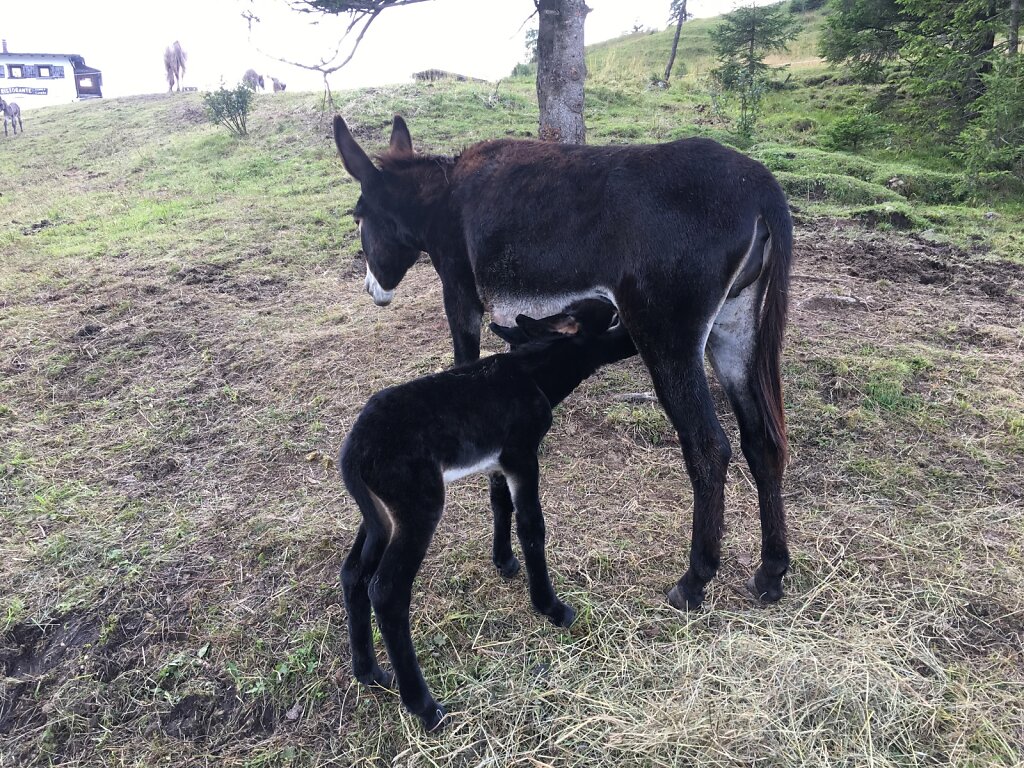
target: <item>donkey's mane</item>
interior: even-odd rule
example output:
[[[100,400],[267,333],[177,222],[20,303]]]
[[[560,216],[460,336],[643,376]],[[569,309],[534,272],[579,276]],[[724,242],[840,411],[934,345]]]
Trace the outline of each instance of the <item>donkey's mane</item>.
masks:
[[[448,191],[451,181],[451,175],[459,156],[429,155],[386,152],[375,156],[383,173],[414,180],[419,193],[420,200],[427,203],[436,201]]]

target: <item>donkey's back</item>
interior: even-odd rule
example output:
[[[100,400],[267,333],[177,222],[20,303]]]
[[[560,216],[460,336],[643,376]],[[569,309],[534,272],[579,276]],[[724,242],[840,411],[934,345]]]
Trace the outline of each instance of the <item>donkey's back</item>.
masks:
[[[631,146],[576,146],[517,140],[488,141],[471,146],[457,159],[452,187],[481,296],[500,322],[508,322],[508,315],[529,308],[516,293],[553,296],[551,307],[542,301],[535,311],[548,314],[561,298],[596,289],[614,298],[625,280],[670,282],[677,292],[688,289],[716,303],[748,253],[766,241],[770,229],[788,238],[789,216],[784,193],[772,174],[759,162],[709,139],[693,138],[662,144]],[[749,265],[752,276],[757,274],[759,263]]]

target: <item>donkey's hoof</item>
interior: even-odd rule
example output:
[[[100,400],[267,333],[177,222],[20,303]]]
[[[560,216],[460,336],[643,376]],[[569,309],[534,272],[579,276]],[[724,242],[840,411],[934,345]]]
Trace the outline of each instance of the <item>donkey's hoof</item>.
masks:
[[[781,583],[781,578],[765,583],[759,584],[758,574],[755,573],[746,583],[746,587],[748,591],[756,600],[766,603],[773,603],[778,601],[782,598],[783,594]]]
[[[429,705],[422,711],[417,714],[423,724],[425,731],[429,733],[435,733],[440,732],[443,728],[443,722],[447,714],[443,706],[439,704],[435,701],[431,701]]]
[[[496,567],[502,578],[509,579],[513,578],[520,572],[520,563],[516,557],[512,556],[506,561],[501,563],[495,562]]]
[[[558,603],[552,610],[545,613],[553,625],[560,627],[567,628],[571,626],[575,620],[576,616],[576,611],[570,606],[564,603]]]
[[[393,674],[382,669],[379,666],[367,673],[355,676],[360,683],[371,688],[377,687],[389,690],[395,690],[394,678]]]
[[[686,596],[677,583],[669,592],[667,596],[668,602],[679,611],[695,611],[700,609],[702,605],[704,597],[703,590],[698,594],[694,596]]]

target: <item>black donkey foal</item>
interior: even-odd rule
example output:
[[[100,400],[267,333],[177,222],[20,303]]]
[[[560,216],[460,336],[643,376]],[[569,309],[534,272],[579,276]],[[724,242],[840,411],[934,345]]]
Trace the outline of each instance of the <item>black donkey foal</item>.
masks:
[[[445,714],[425,684],[412,644],[409,615],[412,585],[445,506],[445,483],[472,473],[500,470],[507,482],[492,483],[491,503],[494,514],[493,561],[503,576],[512,577],[520,567],[511,550],[511,520],[513,512],[525,561],[532,605],[555,625],[569,627],[576,612],[556,596],[548,575],[544,551],[545,529],[539,498],[538,446],[552,423],[552,409],[602,365],[631,356],[637,350],[622,324],[610,328],[616,316],[613,304],[602,299],[586,299],[570,305],[563,313],[537,321],[520,314],[516,328],[490,327],[513,346],[510,352],[495,355],[384,390],[372,396],[355,423],[341,451],[340,466],[345,485],[364,517],[342,571],[354,676],[363,684],[392,688],[392,676],[378,665],[372,640],[370,606],[375,613],[406,709],[419,717],[428,731],[436,730]]]

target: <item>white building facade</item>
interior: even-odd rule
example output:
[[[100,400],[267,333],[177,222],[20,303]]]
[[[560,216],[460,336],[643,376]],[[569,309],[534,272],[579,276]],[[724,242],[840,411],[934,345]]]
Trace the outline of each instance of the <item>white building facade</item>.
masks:
[[[102,97],[102,72],[87,65],[81,56],[74,54],[10,53],[4,40],[0,56],[0,95],[6,101],[15,101],[23,110],[37,107]]]

